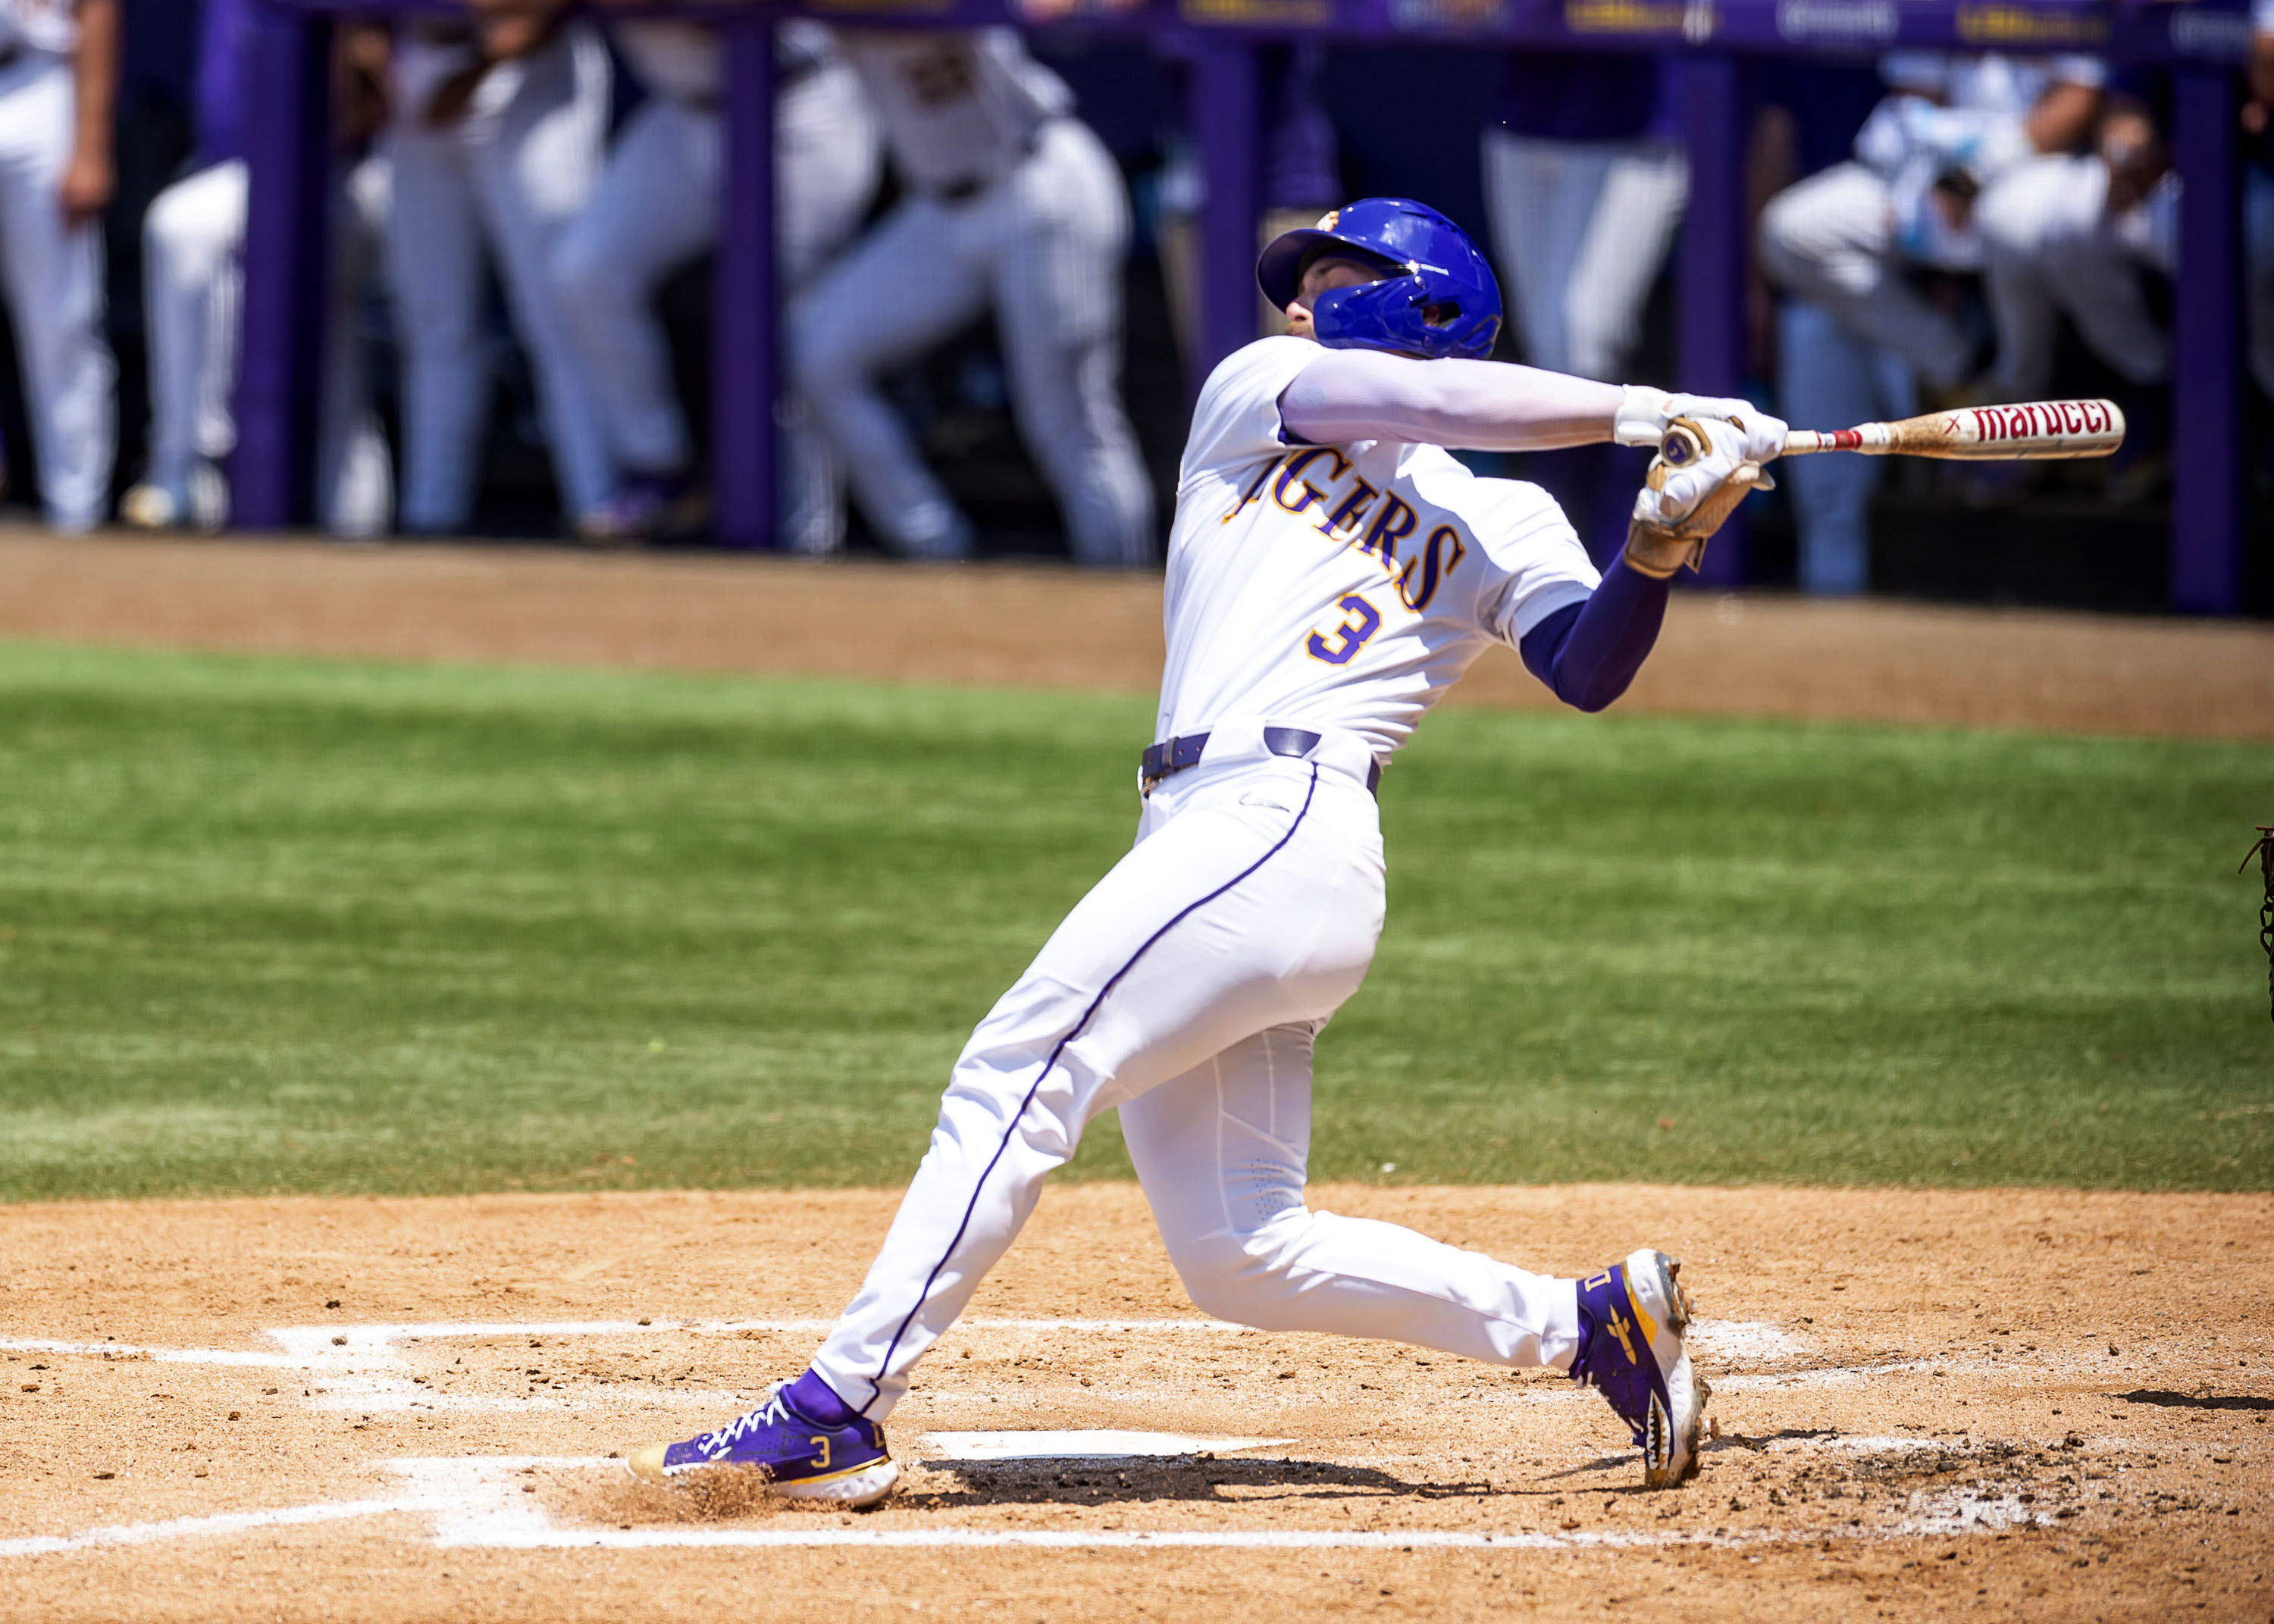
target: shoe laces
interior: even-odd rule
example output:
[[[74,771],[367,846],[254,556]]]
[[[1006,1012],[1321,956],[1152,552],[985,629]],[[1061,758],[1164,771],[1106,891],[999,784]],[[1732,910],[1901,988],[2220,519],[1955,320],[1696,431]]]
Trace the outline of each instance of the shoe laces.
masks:
[[[714,1460],[731,1450],[742,1438],[765,1427],[784,1425],[790,1414],[780,1393],[786,1383],[779,1383],[770,1391],[766,1402],[759,1408],[742,1413],[720,1428],[700,1435],[692,1443],[707,1459]]]

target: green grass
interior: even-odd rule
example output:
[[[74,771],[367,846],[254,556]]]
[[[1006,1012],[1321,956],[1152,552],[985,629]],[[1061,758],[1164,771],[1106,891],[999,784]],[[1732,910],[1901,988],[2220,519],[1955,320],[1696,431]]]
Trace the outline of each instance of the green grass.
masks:
[[[907,1177],[960,1040],[1129,835],[1148,702],[1077,695],[111,652],[0,643],[0,1197],[881,1183]],[[2274,814],[2274,754],[2236,744],[1469,711],[1434,718],[1385,785],[1392,907],[1374,975],[1321,1043],[1314,1172],[1404,1180],[1657,1179],[2246,1188],[2274,1186],[2274,1048],[2251,877],[2233,874],[2253,823]],[[1074,1173],[1126,1173],[1110,1118],[1094,1127]]]

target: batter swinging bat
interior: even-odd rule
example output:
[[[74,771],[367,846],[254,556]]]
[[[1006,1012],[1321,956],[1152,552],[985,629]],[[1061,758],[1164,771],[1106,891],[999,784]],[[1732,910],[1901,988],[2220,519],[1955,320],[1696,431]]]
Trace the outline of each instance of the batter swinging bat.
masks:
[[[2126,426],[2120,409],[2108,400],[2072,400],[1962,408],[1888,423],[1871,423],[1836,432],[1796,431],[1788,432],[1782,453],[1786,456],[1826,451],[1848,451],[1868,455],[1907,455],[1962,460],[2044,460],[2105,456],[2121,446]]]

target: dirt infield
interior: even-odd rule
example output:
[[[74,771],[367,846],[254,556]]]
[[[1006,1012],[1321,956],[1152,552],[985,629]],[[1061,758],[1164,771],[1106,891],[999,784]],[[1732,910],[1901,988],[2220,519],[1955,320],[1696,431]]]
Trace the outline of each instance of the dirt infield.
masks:
[[[909,1480],[885,1508],[862,1515],[785,1509],[731,1490],[702,1498],[645,1490],[607,1457],[647,1437],[691,1434],[797,1367],[884,1229],[892,1199],[876,1192],[64,1205],[0,1209],[7,1321],[0,1410],[0,1613],[9,1618],[639,1618],[657,1616],[1072,1618],[1797,1616],[2265,1619],[2274,1600],[2274,1497],[2268,1493],[2274,1312],[2255,1284],[2274,1263],[2274,1198],[2059,1193],[1548,1189],[1321,1189],[1321,1206],[1395,1220],[1567,1274],[1651,1236],[1686,1254],[1721,1435],[1693,1485],[1653,1495],[1608,1410],[1562,1380],[1372,1344],[1245,1332],[1192,1316],[1131,1188],[1055,1187],[1009,1260],[928,1363],[891,1428]],[[1169,1432],[1165,1455],[1096,1458],[1130,1439],[1033,1440],[1036,1430]]]
[[[941,568],[688,555],[595,556],[534,547],[343,546],[318,541],[57,539],[34,530],[0,530],[0,635],[179,647],[810,674],[1150,691],[1159,681],[1160,582],[1039,567]],[[2274,739],[2274,627],[1683,592],[1676,596],[1666,632],[1623,710],[1784,716]],[[1484,658],[1453,696],[1457,703],[1551,709],[1555,702],[1509,653]]]

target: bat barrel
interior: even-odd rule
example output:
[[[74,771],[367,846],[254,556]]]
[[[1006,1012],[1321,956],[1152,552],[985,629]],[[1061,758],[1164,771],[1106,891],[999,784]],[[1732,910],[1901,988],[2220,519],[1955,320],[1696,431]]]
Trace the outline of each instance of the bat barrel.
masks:
[[[1796,431],[1787,437],[1786,455],[1838,449],[1871,455],[1911,455],[1957,460],[2048,460],[2108,455],[2121,446],[2126,430],[2123,414],[2112,401],[2072,400],[1959,408],[1893,423],[1868,424],[1837,431]]]

